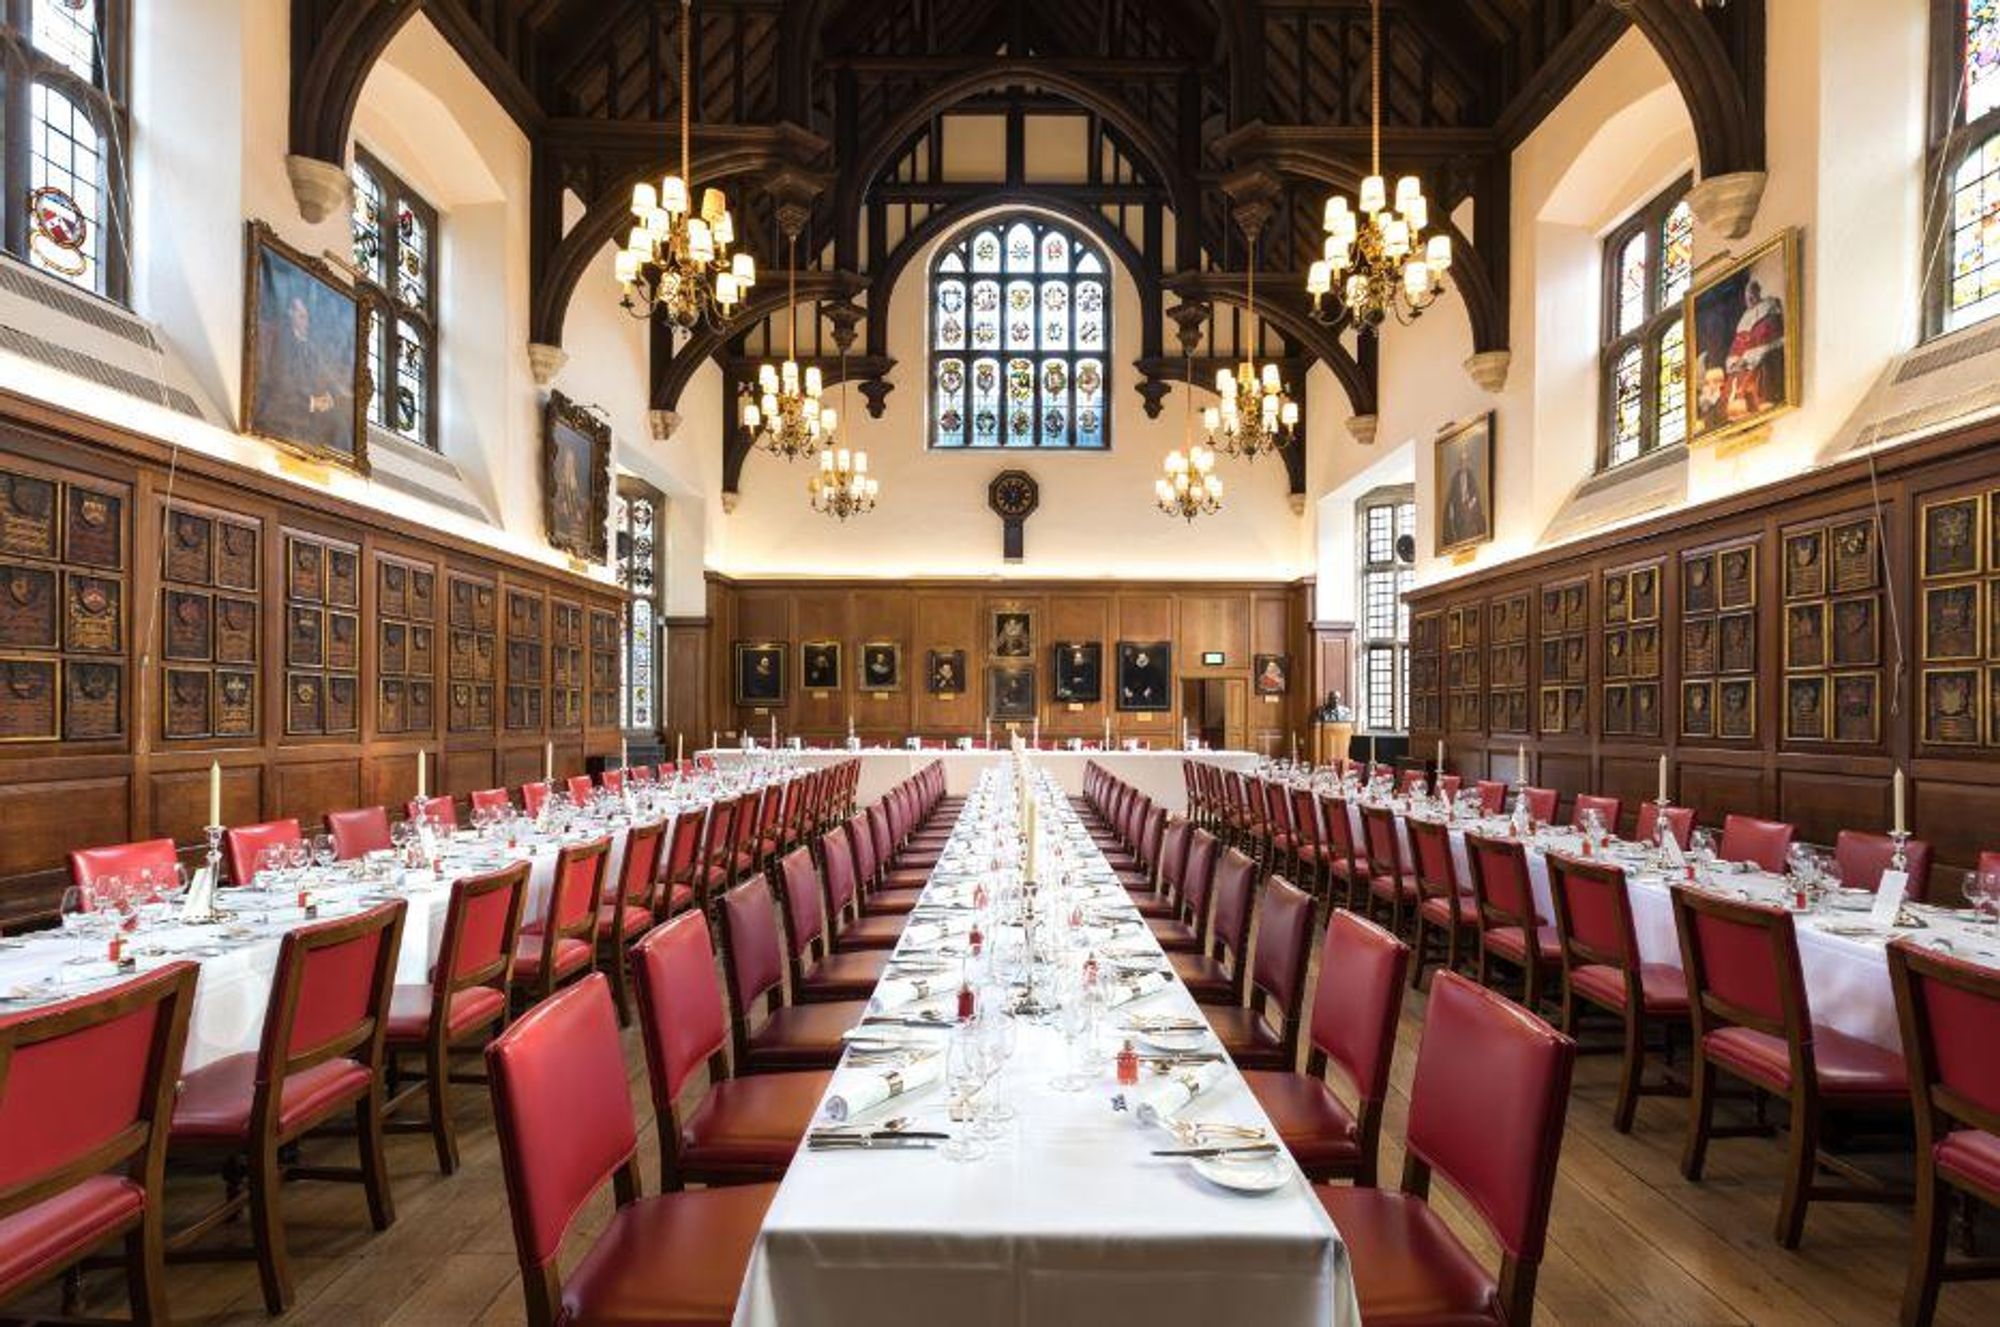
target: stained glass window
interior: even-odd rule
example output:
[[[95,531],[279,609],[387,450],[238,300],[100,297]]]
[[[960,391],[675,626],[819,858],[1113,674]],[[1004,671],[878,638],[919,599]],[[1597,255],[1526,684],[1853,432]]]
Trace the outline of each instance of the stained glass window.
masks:
[[[1686,371],[1684,301],[1692,279],[1694,218],[1685,196],[1689,181],[1682,180],[1651,201],[1609,234],[1604,242],[1605,308],[1600,354],[1601,439],[1599,469],[1608,469],[1686,440]]]
[[[129,130],[122,95],[123,55],[109,43],[127,27],[109,17],[119,0],[18,0],[8,9],[13,24],[0,23],[0,69],[5,69],[5,141],[26,149],[5,154],[10,170],[26,169],[25,179],[11,175],[4,183],[13,197],[27,202],[6,234],[6,247],[40,271],[112,299],[126,298],[125,144]]]
[[[978,224],[944,245],[931,270],[931,446],[938,448],[985,447],[1057,447],[1102,448],[1107,446],[1108,267],[1096,245],[1060,224],[1034,216]]]
[[[2000,0],[1966,0],[1964,8],[1964,47],[1963,51],[1965,119],[1969,123],[2000,106]]]
[[[2000,310],[2000,136],[1994,136],[1963,158],[1953,182],[1948,303],[1945,326],[1948,331],[1983,319]]]
[[[358,149],[349,173],[353,185],[350,224],[353,262],[362,296],[370,310],[369,359],[372,384],[368,412],[370,423],[410,442],[436,449],[436,346],[438,335],[435,296],[437,222],[434,210],[411,188],[365,151]]]
[[[1955,0],[1956,40],[1932,44],[1934,100],[1941,113],[1933,117],[1932,162],[1938,178],[1949,178],[1949,189],[1928,193],[1933,211],[1926,233],[1925,257],[1931,264],[1926,304],[1926,330],[1931,333],[1951,332],[2000,314],[2000,0]]]
[[[614,571],[618,584],[630,593],[626,616],[621,628],[621,724],[630,730],[655,730],[659,723],[659,598],[662,544],[658,529],[664,501],[660,492],[631,477],[621,477],[613,502],[612,517],[615,545]]]

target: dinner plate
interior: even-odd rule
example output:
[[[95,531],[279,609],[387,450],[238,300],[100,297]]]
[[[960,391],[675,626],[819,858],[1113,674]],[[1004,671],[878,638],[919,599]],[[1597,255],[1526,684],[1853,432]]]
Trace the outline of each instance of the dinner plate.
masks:
[[[1168,1053],[1177,1053],[1198,1049],[1206,1043],[1209,1034],[1204,1030],[1166,1031],[1142,1032],[1135,1034],[1138,1040],[1150,1049]]]
[[[1204,1158],[1191,1160],[1190,1165],[1203,1178],[1221,1187],[1244,1193],[1268,1193],[1284,1187],[1291,1178],[1290,1167],[1282,1155],[1272,1155],[1247,1158]]]

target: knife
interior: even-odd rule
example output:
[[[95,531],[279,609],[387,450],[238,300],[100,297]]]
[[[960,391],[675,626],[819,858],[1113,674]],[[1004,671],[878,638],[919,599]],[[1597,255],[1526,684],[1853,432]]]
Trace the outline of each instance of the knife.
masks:
[[[1275,1155],[1279,1149],[1275,1142],[1242,1146],[1224,1146],[1178,1150],[1156,1150],[1151,1152],[1151,1156],[1189,1159],[1210,1159],[1231,1156],[1246,1156]]]
[[[940,1140],[930,1136],[891,1135],[882,1137],[834,1138],[808,1138],[807,1148],[812,1151],[845,1150],[917,1150],[934,1149]]]

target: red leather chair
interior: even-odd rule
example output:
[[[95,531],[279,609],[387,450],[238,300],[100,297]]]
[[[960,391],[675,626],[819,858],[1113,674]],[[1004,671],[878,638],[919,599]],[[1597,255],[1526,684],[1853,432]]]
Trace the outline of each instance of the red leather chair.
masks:
[[[775,1186],[739,1186],[642,1198],[637,1159],[637,1135],[615,1013],[606,981],[595,973],[526,1013],[486,1049],[488,1075],[530,1327],[572,1323],[728,1323]],[[564,1278],[557,1257],[577,1217],[609,1180],[617,1203],[605,1228]]]
[[[474,790],[470,795],[470,803],[474,812],[489,811],[502,811],[511,808],[512,802],[507,790],[503,788]]]
[[[1236,848],[1224,849],[1214,872],[1212,917],[1200,952],[1168,954],[1174,972],[1198,1002],[1205,1005],[1235,1006],[1242,1003],[1257,863]]]
[[[1148,921],[1174,921],[1178,916],[1177,891],[1186,874],[1187,854],[1194,828],[1190,819],[1172,817],[1163,822],[1154,854],[1154,867],[1150,887],[1143,892],[1128,884],[1128,893],[1138,914]]]
[[[1501,996],[1448,971],[1434,979],[1412,1083],[1402,1190],[1323,1186],[1315,1190],[1348,1247],[1362,1320],[1369,1324],[1494,1322],[1523,1327],[1532,1322],[1536,1278],[1543,1253],[1575,1054],[1575,1043]],[[1498,1278],[1482,1267],[1425,1200],[1434,1171],[1466,1200],[1459,1209],[1475,1219],[1502,1251]]]
[[[598,777],[598,783],[605,789],[615,793],[623,791],[626,775],[624,770],[607,768],[602,771]]]
[[[1204,1009],[1204,1015],[1226,1051],[1241,1069],[1296,1069],[1314,908],[1311,897],[1275,874],[1265,884],[1255,947],[1250,963],[1249,981],[1251,1004]]]
[[[1351,912],[1338,909],[1329,916],[1313,1001],[1305,1072],[1252,1070],[1243,1075],[1280,1138],[1306,1175],[1315,1182],[1346,1178],[1370,1187],[1376,1183],[1380,1133],[1410,948],[1379,926]],[[1326,1075],[1329,1065],[1336,1066],[1357,1099],[1351,1110],[1329,1086]]]
[[[596,940],[599,967],[610,975],[622,1025],[628,1025],[630,1004],[626,957],[629,948],[653,923],[657,905],[659,864],[667,823],[662,820],[647,824],[635,824],[629,827],[618,880],[606,880],[599,910]]]
[[[1794,836],[1794,828],[1791,824],[1732,814],[1726,816],[1718,854],[1723,860],[1735,862],[1751,862],[1768,872],[1781,873],[1786,869],[1786,855]]]
[[[608,837],[565,846],[560,851],[546,912],[524,921],[514,952],[511,987],[527,1004],[545,999],[558,988],[591,971],[595,962],[596,940],[609,847]]]
[[[1441,773],[1437,777],[1437,795],[1447,801],[1451,801],[1455,799],[1463,785],[1462,775]]]
[[[867,1013],[866,1000],[784,1004],[784,957],[776,904],[768,883],[758,876],[723,895],[718,911],[724,954],[724,968],[732,1013],[733,1061],[738,1073],[753,1074],[778,1070],[833,1069],[844,1052],[843,1034]],[[751,1026],[761,1007],[764,1018],[755,1027]]]
[[[1947,1264],[1946,1246],[1953,1192],[1988,1206],[2000,1206],[2000,1065],[1991,1053],[2000,1036],[2000,978],[1993,970],[1898,940],[1888,947],[1889,970],[1902,1032],[1903,1050],[1916,1118],[1916,1217],[1911,1259],[1903,1300],[1902,1322],[1927,1325],[1934,1317],[1941,1281],[2000,1275],[1993,1262]]]
[[[1537,823],[1546,824],[1554,822],[1558,810],[1559,794],[1556,789],[1529,786],[1522,789],[1526,797],[1529,813]]]
[[[637,943],[632,954],[644,1049],[659,1135],[663,1192],[679,1192],[688,1184],[721,1185],[782,1179],[813,1119],[832,1075],[824,1070],[731,1077],[728,1071],[728,1032],[706,916],[690,912],[652,930]],[[696,1070],[706,1065],[708,1090],[684,1111],[681,1101]]]
[[[448,795],[439,795],[430,797],[410,799],[406,807],[406,818],[413,822],[427,821],[439,830],[447,832],[457,829],[459,824],[455,799]]]
[[[456,1134],[449,1099],[451,1053],[484,1043],[506,1023],[508,987],[528,884],[529,864],[520,862],[492,873],[455,880],[443,925],[439,953],[428,984],[395,986],[389,1008],[384,1051],[392,1067],[399,1056],[422,1056],[423,1073],[384,1104],[390,1132],[428,1131],[432,1135],[441,1174],[454,1174],[458,1164]],[[427,1096],[428,1118],[423,1123],[399,1121],[394,1117],[421,1093]]]
[[[861,913],[857,881],[860,874],[856,862],[859,848],[844,824],[823,833],[820,844],[829,904],[829,924],[834,952],[841,953],[859,950],[891,950],[898,944],[908,916],[883,914],[865,915]]]
[[[72,883],[87,888],[113,875],[131,881],[142,871],[151,870],[161,879],[172,878],[178,859],[173,839],[161,838],[115,846],[72,850],[69,855],[69,867]]]
[[[1889,869],[1896,845],[1889,836],[1843,829],[1837,833],[1834,859],[1846,888],[1876,890],[1883,872]],[[1926,840],[1910,839],[1905,843],[1905,869],[1909,875],[1904,898],[1921,902],[1929,900],[1929,881],[1932,864],[1932,847]]]
[[[1205,948],[1211,891],[1220,844],[1218,839],[1204,830],[1196,829],[1190,834],[1183,877],[1174,884],[1180,912],[1178,918],[1149,920],[1148,924],[1157,942],[1169,953],[1199,953]]]
[[[552,792],[551,784],[544,781],[531,781],[522,785],[521,789],[523,810],[528,817],[538,816],[547,802]]]
[[[293,848],[303,843],[301,828],[297,819],[284,819],[261,824],[227,828],[224,834],[223,850],[229,866],[230,883],[240,886],[250,886],[258,872],[262,854],[271,847]]]
[[[665,915],[675,915],[695,905],[698,901],[697,860],[703,817],[698,811],[684,811],[674,819],[661,873],[660,907]]]
[[[162,1215],[168,1126],[199,970],[191,963],[177,963],[83,998],[67,1001],[0,1023],[0,1304],[52,1279],[110,1241],[122,1240],[132,1320],[136,1323],[165,1323]]]
[[[822,883],[809,847],[792,849],[781,861],[780,874],[788,944],[786,948],[791,988],[799,1003],[869,999],[882,977],[889,952],[885,950],[852,950],[836,953],[831,948]]]
[[[1480,810],[1483,815],[1497,815],[1505,812],[1508,787],[1507,782],[1500,780],[1483,780],[1476,780],[1475,786],[1478,793]]]
[[[1667,827],[1681,846],[1685,848],[1693,831],[1695,818],[1693,809],[1689,807],[1669,806],[1665,812]],[[1640,803],[1638,817],[1633,840],[1642,843],[1652,843],[1661,811],[1657,802],[1646,801]]]
[[[1641,961],[1627,883],[1622,867],[1552,853],[1547,860],[1551,876],[1551,899],[1561,950],[1564,983],[1562,1027],[1574,1035],[1579,1000],[1618,1016],[1623,1026],[1623,1061],[1613,1126],[1620,1133],[1630,1132],[1639,1095],[1681,1092],[1677,1089],[1645,1086],[1643,1076],[1648,1029],[1663,1025],[1687,1025],[1689,998],[1683,970],[1674,965]]]
[[[1387,908],[1390,930],[1401,933],[1406,917],[1414,915],[1419,901],[1417,878],[1404,857],[1393,811],[1386,807],[1363,806],[1362,817],[1371,871],[1368,883],[1368,912],[1372,915],[1379,903]]]
[[[1447,825],[1435,820],[1414,816],[1405,820],[1415,858],[1416,877],[1421,899],[1416,912],[1416,924],[1409,978],[1413,988],[1420,987],[1430,945],[1427,937],[1432,929],[1441,932],[1444,945],[1443,964],[1447,970],[1456,970],[1461,960],[1461,941],[1477,943],[1478,911],[1476,896],[1461,883]]]
[[[1329,899],[1338,888],[1341,903],[1350,910],[1365,906],[1372,867],[1364,843],[1357,841],[1352,810],[1347,799],[1330,795],[1320,797],[1321,819],[1326,829],[1329,848]]]
[[[170,1250],[177,1252],[248,1206],[255,1256],[268,1312],[283,1313],[293,1294],[278,1192],[286,1170],[279,1151],[346,1112],[353,1112],[361,1161],[357,1173],[312,1169],[311,1178],[358,1180],[365,1186],[372,1224],[379,1232],[394,1222],[394,1208],[382,1152],[383,1046],[405,904],[399,900],[353,917],[299,927],[283,937],[259,1050],[225,1058],[184,1075],[172,1118],[170,1150],[178,1158],[192,1155],[248,1170],[248,1193],[236,1194],[170,1239]],[[239,1254],[202,1250],[200,1261]]]
[[[370,852],[389,850],[392,846],[389,821],[385,809],[380,806],[326,812],[324,818],[325,831],[332,837],[337,859],[344,861],[361,857]]]
[[[1468,833],[1466,839],[1479,918],[1478,982],[1491,986],[1490,959],[1497,958],[1521,969],[1524,975],[1523,1003],[1532,1011],[1539,1010],[1547,982],[1555,977],[1561,962],[1561,943],[1554,926],[1541,917],[1533,893],[1524,844],[1518,839]]]
[[[1606,832],[1614,836],[1619,832],[1622,809],[1622,798],[1610,795],[1580,794],[1574,799],[1571,824],[1573,828],[1582,829],[1587,812],[1597,811]]]
[[[1909,1085],[1903,1058],[1896,1052],[1813,1022],[1802,977],[1791,913],[1683,888],[1673,889],[1673,904],[1691,1002],[1695,1055],[1690,1126],[1681,1169],[1688,1180],[1700,1180],[1710,1137],[1726,1136],[1712,1125],[1718,1069],[1789,1102],[1790,1114],[1787,1177],[1774,1235],[1787,1248],[1798,1247],[1810,1200],[1896,1202],[1893,1191],[1856,1185],[1823,1187],[1814,1180],[1822,1160],[1817,1142],[1825,1115],[1835,1110],[1891,1112],[1909,1108]]]

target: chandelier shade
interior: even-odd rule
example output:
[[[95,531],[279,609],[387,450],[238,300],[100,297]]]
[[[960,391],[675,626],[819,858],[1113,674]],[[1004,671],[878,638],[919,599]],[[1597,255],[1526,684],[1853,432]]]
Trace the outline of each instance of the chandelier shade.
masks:
[[[754,444],[788,461],[806,458],[830,445],[838,424],[838,412],[822,405],[823,377],[818,365],[801,368],[796,359],[797,306],[796,297],[796,238],[789,244],[788,275],[788,351],[782,364],[767,362],[759,367],[756,394],[743,403],[739,420]]]
[[[1289,397],[1278,364],[1266,362],[1260,369],[1248,355],[1234,369],[1218,368],[1215,382],[1220,404],[1206,409],[1202,417],[1210,446],[1226,455],[1252,460],[1263,454],[1282,451],[1295,437],[1300,416],[1297,403]],[[1249,270],[1247,278],[1247,306],[1253,328],[1256,324],[1255,272],[1257,263],[1257,245],[1253,237],[1249,250]]]

